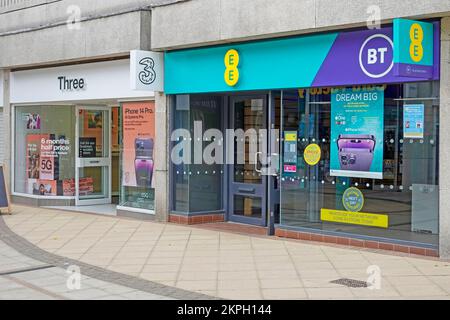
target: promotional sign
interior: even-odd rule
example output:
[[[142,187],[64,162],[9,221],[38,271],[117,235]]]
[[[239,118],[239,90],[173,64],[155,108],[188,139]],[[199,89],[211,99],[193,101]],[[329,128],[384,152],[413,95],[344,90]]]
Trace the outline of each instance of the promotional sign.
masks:
[[[396,76],[414,77],[426,79],[432,79],[434,70],[434,26],[432,23],[403,19],[394,19],[394,37],[395,47],[394,54],[395,72]]]
[[[284,154],[283,158],[284,166],[284,172],[289,173],[297,173],[297,158],[298,154],[297,147],[297,139],[298,135],[296,131],[284,131]]]
[[[424,104],[415,104],[413,105],[404,105],[403,110],[404,128],[403,126],[404,132],[404,138],[417,139],[424,139]]]
[[[153,168],[154,166],[153,159],[155,132],[155,106],[154,102],[131,102],[122,104],[123,120],[123,159],[122,163],[123,177],[122,185],[130,187],[136,187],[151,188],[153,180]]]
[[[2,165],[0,165],[0,211],[5,210],[9,213],[11,213],[10,206],[10,199],[8,187],[6,183],[5,174],[5,167]]]
[[[51,135],[41,135],[40,162],[40,174],[39,178],[45,180],[55,180],[55,158],[59,158],[54,152],[54,139],[51,139]]]
[[[307,164],[311,166],[314,166],[320,162],[321,156],[321,149],[319,145],[315,144],[310,144],[305,148],[304,153],[304,159]]]
[[[346,190],[343,195],[342,200],[343,205],[346,210],[352,212],[358,212],[362,210],[364,206],[364,195],[358,188],[352,187]]]
[[[321,209],[321,220],[324,221],[333,222],[366,226],[384,228],[389,228],[389,216],[385,215],[366,213],[345,211],[341,210]]]
[[[164,91],[164,57],[163,53],[147,51],[133,50],[130,53],[130,82],[132,90],[151,91],[157,91],[161,92]]]
[[[179,94],[213,92],[268,90],[276,88],[301,88],[410,82],[418,81],[415,72],[404,75],[396,74],[395,70],[405,67],[404,61],[394,61],[394,50],[397,46],[394,40],[394,27],[387,27],[379,29],[364,30],[301,36],[244,43],[165,52],[165,94]],[[440,59],[439,22],[433,22],[434,33],[430,38],[424,26],[424,37],[424,56],[420,63],[432,70],[430,79],[439,80]],[[421,32],[413,34],[419,39],[412,41],[408,34],[402,36],[403,41],[408,41],[408,47],[412,44],[416,53],[420,47],[416,41],[421,40]],[[431,55],[434,59],[428,59],[425,55]]]
[[[384,87],[374,87],[363,90],[355,89],[335,89],[332,93],[331,120],[331,156],[330,172],[331,176],[379,179],[383,178],[384,129]]]
[[[89,137],[80,137],[79,140],[79,158],[95,158],[96,156],[96,147],[97,149],[96,143],[97,139],[94,137],[95,138]]]
[[[39,114],[25,114],[25,120],[27,123],[26,128],[30,130],[34,130],[36,129],[40,130],[41,128],[41,118]]]
[[[40,179],[32,181],[32,194],[36,195],[45,196],[56,196],[57,194],[57,181],[55,180],[51,180]]]
[[[27,175],[26,175],[28,179],[40,179],[40,168],[41,146],[41,139],[46,137],[43,135],[28,134],[26,140],[26,160],[27,164],[26,165]]]

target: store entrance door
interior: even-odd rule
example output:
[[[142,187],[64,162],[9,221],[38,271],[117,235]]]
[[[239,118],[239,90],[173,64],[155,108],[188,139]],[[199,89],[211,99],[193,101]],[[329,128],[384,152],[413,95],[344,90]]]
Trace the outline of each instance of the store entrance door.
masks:
[[[263,144],[259,143],[260,135],[260,130],[267,129],[267,98],[264,96],[240,97],[238,96],[230,98],[230,128],[234,129],[236,133],[236,137],[234,143],[234,164],[230,165],[229,176],[229,211],[228,220],[235,222],[261,226],[266,226],[267,216],[267,176],[263,175],[261,171],[262,167],[261,162],[262,156],[267,155],[267,150],[260,149]],[[245,133],[244,137],[239,137],[238,132]],[[252,145],[257,148],[252,150]]]
[[[77,155],[75,184],[76,206],[91,205],[110,204],[111,202],[111,113],[109,107],[76,107],[76,151]]]

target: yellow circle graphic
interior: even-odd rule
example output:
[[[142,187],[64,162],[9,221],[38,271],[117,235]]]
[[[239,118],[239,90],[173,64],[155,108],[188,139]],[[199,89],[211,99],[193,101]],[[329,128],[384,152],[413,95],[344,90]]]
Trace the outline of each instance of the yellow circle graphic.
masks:
[[[311,166],[318,164],[321,158],[321,149],[319,145],[315,144],[310,144],[305,148],[304,153],[304,159],[307,164]]]
[[[225,55],[224,60],[225,65],[226,69],[224,74],[224,78],[225,82],[228,86],[234,86],[238,83],[240,75],[238,67],[239,66],[240,58],[239,53],[234,49],[229,49]]]
[[[411,42],[410,47],[410,55],[411,59],[415,62],[419,62],[423,59],[424,53],[423,43],[424,37],[424,33],[423,29],[421,25],[417,23],[415,23],[411,26],[410,31],[410,38]]]

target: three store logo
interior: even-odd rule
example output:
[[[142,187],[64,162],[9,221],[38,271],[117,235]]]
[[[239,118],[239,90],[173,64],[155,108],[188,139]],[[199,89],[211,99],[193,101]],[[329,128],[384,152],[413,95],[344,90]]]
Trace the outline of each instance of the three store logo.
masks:
[[[140,65],[144,67],[142,71],[138,74],[139,79],[142,84],[147,85],[153,84],[156,80],[157,75],[155,69],[154,71],[155,66],[155,62],[152,58],[148,57],[145,57],[139,61],[139,65]]]

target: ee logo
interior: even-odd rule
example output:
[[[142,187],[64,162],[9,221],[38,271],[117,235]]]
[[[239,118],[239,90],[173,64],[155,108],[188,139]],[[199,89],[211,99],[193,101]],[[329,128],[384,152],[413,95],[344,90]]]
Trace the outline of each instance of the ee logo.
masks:
[[[420,24],[416,23],[415,23],[411,26],[410,31],[410,38],[411,42],[410,47],[410,55],[411,59],[415,62],[420,62],[423,58],[424,54],[424,50],[422,44],[422,43],[424,39],[424,33],[423,29]]]
[[[224,59],[226,69],[225,71],[224,78],[225,82],[228,86],[233,87],[237,84],[239,80],[239,75],[240,77],[238,66],[239,66],[240,58],[239,53],[234,49],[232,49],[228,51],[227,52]]]

